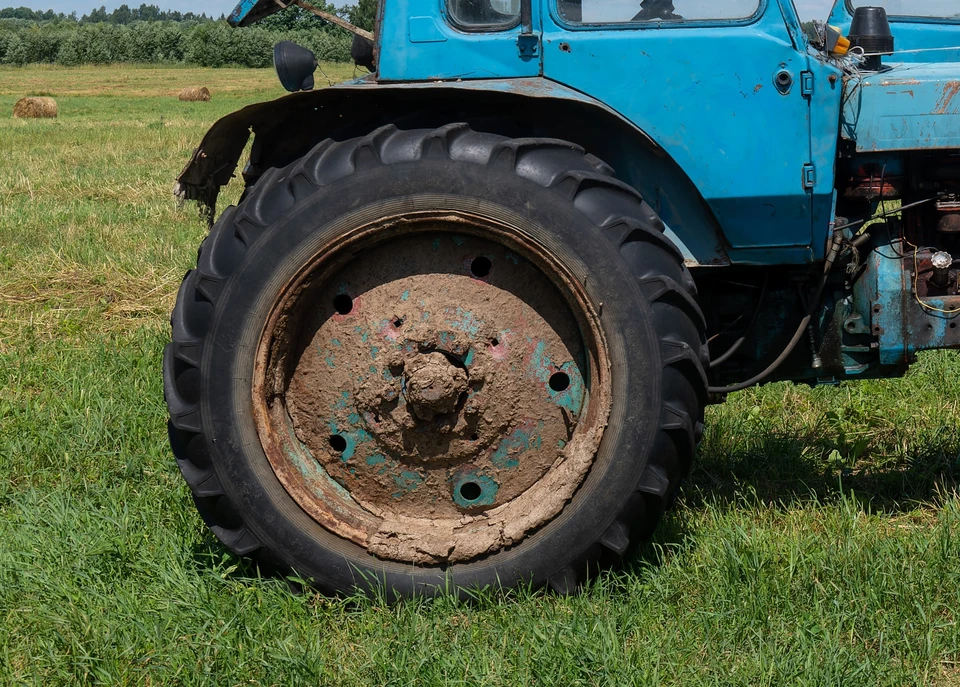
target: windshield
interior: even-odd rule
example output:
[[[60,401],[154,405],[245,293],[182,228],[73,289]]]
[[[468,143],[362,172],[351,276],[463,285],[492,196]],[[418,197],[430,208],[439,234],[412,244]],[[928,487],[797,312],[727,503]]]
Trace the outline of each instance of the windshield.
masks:
[[[499,30],[513,27],[519,22],[520,14],[520,0],[447,0],[447,7],[450,15],[456,25],[468,30]]]
[[[926,17],[960,19],[960,0],[848,0],[851,10],[864,6],[879,6],[885,8],[889,15],[896,16]]]
[[[612,23],[680,21],[746,19],[755,14],[759,7],[760,0],[558,0],[558,9],[565,20],[576,23]]]

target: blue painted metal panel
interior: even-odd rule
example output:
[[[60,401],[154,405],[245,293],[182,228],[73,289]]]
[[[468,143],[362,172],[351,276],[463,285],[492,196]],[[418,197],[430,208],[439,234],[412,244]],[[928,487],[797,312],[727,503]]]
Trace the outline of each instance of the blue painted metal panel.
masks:
[[[870,332],[878,338],[880,365],[905,368],[919,351],[960,347],[960,296],[924,297],[925,307],[917,301],[913,273],[914,259],[904,244],[879,247],[868,255],[865,275],[855,284],[855,301],[860,304],[870,304]],[[905,254],[907,258],[899,258],[897,254]]]
[[[855,141],[857,150],[863,152],[949,148],[960,148],[960,66],[953,62],[934,64],[904,64],[887,71],[870,75],[860,80],[852,79],[846,84],[841,132],[844,138]]]
[[[520,26],[504,31],[468,33],[454,28],[443,11],[444,3],[440,0],[390,0],[384,4],[380,40],[384,48],[380,54],[379,75],[380,81],[408,81],[523,77],[536,76],[541,73],[540,57],[522,57],[518,51],[517,40],[522,30]],[[540,34],[539,13],[534,11],[534,33]]]
[[[903,261],[896,258],[892,248],[885,250],[876,250],[869,255],[867,271],[857,287],[861,290],[866,289],[871,293],[864,293],[866,302],[872,302],[871,320],[873,331],[879,341],[881,365],[906,366],[910,354],[904,324],[904,309],[905,297],[911,294],[912,288],[903,269]]]
[[[646,132],[675,159],[700,190],[719,221],[731,246],[728,251],[732,261],[759,264],[808,262],[814,259],[813,208],[823,224],[817,231],[818,244],[825,234],[833,201],[833,171],[837,115],[841,92],[826,85],[824,68],[813,66],[796,30],[800,27],[790,2],[772,0],[762,6],[763,13],[746,25],[639,24],[585,29],[563,24],[553,2],[548,17],[544,17],[544,75],[584,92],[613,108]],[[826,106],[826,117],[818,117],[817,178],[813,189],[804,189],[804,165],[812,162],[810,102],[800,91],[801,73],[813,70],[818,103]],[[789,74],[792,86],[783,94],[774,81],[780,71]]]
[[[835,216],[836,202],[836,166],[838,135],[838,123],[840,118],[843,87],[842,74],[837,68],[812,59],[809,64],[814,77],[814,89],[811,99],[810,121],[811,161],[816,171],[816,182],[812,192],[812,250],[814,261],[824,260],[831,224]]]
[[[233,26],[244,26],[253,23],[282,9],[274,0],[241,0],[228,17],[227,22]]]

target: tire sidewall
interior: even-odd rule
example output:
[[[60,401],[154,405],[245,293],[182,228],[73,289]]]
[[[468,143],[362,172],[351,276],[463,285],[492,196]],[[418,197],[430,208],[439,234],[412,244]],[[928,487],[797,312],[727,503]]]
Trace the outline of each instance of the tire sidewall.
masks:
[[[424,160],[379,166],[353,174],[302,199],[258,238],[219,299],[201,365],[203,430],[210,442],[214,466],[225,491],[256,537],[300,575],[326,590],[341,592],[382,585],[397,595],[433,594],[451,585],[461,588],[497,586],[539,585],[583,555],[603,534],[636,489],[651,454],[661,415],[661,364],[658,338],[650,325],[649,305],[614,247],[586,217],[557,192],[513,174],[512,170],[446,160]],[[280,485],[260,444],[252,409],[253,369],[260,338],[277,298],[292,278],[334,238],[381,217],[433,210],[462,210],[520,227],[580,281],[600,316],[609,351],[613,400],[610,420],[594,464],[574,498],[556,518],[514,546],[474,562],[454,564],[446,570],[378,560],[353,543],[333,535],[307,516]],[[259,194],[289,192],[280,188],[256,187],[247,202],[253,202]],[[279,186],[290,183],[283,176],[272,183]]]

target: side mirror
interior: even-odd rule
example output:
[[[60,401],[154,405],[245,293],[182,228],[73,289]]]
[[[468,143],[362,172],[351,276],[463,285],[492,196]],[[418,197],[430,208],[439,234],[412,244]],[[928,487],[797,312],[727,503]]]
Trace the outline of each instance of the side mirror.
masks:
[[[290,41],[283,41],[275,45],[274,52],[274,63],[280,82],[287,91],[294,93],[300,91],[308,91],[313,89],[315,85],[314,74],[318,66],[318,62],[313,52]]]

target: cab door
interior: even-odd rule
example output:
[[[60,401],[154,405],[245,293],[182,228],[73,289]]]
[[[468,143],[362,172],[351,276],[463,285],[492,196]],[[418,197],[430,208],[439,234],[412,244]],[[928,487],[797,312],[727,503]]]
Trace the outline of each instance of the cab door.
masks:
[[[521,0],[385,0],[380,35],[381,46],[379,68],[379,81],[399,81],[531,77],[541,75],[540,25],[539,6],[529,13],[521,11]]]
[[[817,169],[811,154],[810,108],[813,90],[826,84],[817,84],[791,0],[547,0],[543,29],[544,75],[594,97],[628,118],[664,148],[695,183],[719,222],[730,244],[728,252],[734,263],[802,263],[815,259],[812,232],[814,205],[829,209],[832,204],[832,160],[828,169]],[[669,202],[658,200],[664,220],[670,225]]]

